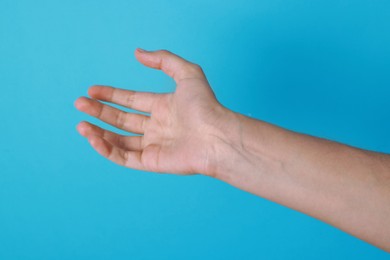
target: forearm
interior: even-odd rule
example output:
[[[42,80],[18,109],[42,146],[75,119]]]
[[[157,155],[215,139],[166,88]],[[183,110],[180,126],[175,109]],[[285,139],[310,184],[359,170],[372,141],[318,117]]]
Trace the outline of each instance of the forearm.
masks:
[[[242,189],[322,220],[358,237],[385,249],[390,251],[390,156],[366,151],[354,148],[334,142],[288,131],[264,122],[252,119],[236,114],[230,114],[230,124],[229,131],[225,131],[217,148],[218,166],[215,170],[215,177]]]

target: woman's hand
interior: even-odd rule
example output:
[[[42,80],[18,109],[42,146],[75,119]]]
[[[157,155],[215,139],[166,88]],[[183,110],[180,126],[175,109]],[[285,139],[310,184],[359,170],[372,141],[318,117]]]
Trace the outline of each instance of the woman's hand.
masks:
[[[135,136],[125,136],[117,134],[86,122],[80,123],[77,128],[81,135],[87,138],[94,149],[102,155],[114,162],[127,167],[148,171],[186,174],[201,173],[208,175],[214,175],[215,149],[214,145],[218,139],[222,129],[226,128],[225,115],[230,112],[218,103],[202,70],[198,65],[189,62],[176,55],[164,50],[149,52],[137,49],[135,53],[137,59],[143,64],[149,67],[162,70],[176,81],[177,86],[175,93],[161,94],[124,90],[106,86],[92,86],[88,92],[91,98],[81,97],[75,103],[77,109],[116,127],[139,135]],[[147,113],[147,114],[125,112],[99,101],[105,101]]]

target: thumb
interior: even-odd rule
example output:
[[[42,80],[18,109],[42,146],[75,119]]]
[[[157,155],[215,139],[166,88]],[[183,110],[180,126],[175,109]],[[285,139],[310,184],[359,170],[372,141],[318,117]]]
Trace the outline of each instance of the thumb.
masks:
[[[196,64],[190,62],[166,50],[148,51],[138,48],[135,52],[135,56],[139,62],[148,67],[161,70],[166,74],[173,78],[177,83],[184,79],[194,78],[205,79],[205,76],[200,66]]]

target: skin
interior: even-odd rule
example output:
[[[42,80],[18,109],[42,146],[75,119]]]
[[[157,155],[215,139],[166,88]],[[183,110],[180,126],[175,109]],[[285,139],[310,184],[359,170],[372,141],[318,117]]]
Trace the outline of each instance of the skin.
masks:
[[[390,252],[390,155],[363,150],[327,140],[293,132],[259,120],[252,119],[231,111],[218,102],[200,66],[185,60],[174,54],[164,50],[149,52],[137,48],[135,55],[139,62],[148,67],[161,70],[174,79],[177,86],[175,92],[163,94],[130,91],[106,86],[92,86],[88,92],[90,98],[81,97],[74,102],[77,109],[121,129],[139,135],[123,136],[109,131],[87,122],[81,122],[77,127],[80,134],[87,138],[93,148],[103,156],[116,163],[134,169],[187,175],[192,174],[201,174],[219,179],[239,188],[317,218],[385,250]],[[118,104],[144,113],[134,113],[124,112],[100,101]]]

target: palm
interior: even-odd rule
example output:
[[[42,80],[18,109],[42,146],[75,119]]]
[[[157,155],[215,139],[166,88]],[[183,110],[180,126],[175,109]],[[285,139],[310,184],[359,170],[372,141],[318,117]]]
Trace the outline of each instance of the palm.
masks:
[[[216,116],[213,112],[213,107],[217,103],[207,88],[198,84],[207,84],[207,82],[199,82],[199,80],[188,80],[185,82],[181,82],[181,86],[178,86],[176,92],[162,96],[158,99],[152,108],[150,120],[145,127],[143,142],[144,150],[142,154],[142,161],[146,163],[146,167],[154,171],[165,171],[175,173],[190,173],[203,171],[208,158],[208,148],[204,139],[207,138],[205,129],[201,129],[209,122],[212,122]],[[205,93],[199,98],[194,98],[199,91],[206,91],[210,93]],[[196,84],[198,86],[190,86]]]
[[[88,138],[95,149],[104,156],[115,162],[128,167],[159,172],[166,172],[187,174],[199,172],[206,172],[207,165],[211,151],[208,146],[208,140],[212,135],[210,129],[212,125],[217,123],[219,117],[216,112],[220,106],[199,67],[193,65],[172,54],[164,52],[165,60],[161,58],[155,63],[150,56],[142,57],[137,57],[141,62],[148,66],[161,69],[177,81],[177,91],[169,94],[156,94],[144,92],[136,92],[101,86],[92,87],[88,93],[95,99],[106,101],[129,107],[140,111],[147,112],[151,116],[124,112],[92,99],[82,98],[77,101],[76,105],[78,109],[117,127],[141,136],[122,136],[85,122],[79,125],[79,132]]]

